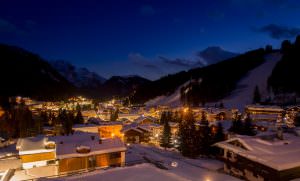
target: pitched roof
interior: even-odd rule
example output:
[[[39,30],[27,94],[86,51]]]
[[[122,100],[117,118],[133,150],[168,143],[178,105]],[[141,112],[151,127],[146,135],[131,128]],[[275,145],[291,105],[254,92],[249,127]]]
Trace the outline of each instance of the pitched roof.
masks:
[[[61,159],[65,158],[76,157],[84,157],[86,156],[100,154],[114,152],[124,151],[127,149],[121,139],[117,138],[102,139],[102,143],[100,145],[99,142],[99,135],[94,133],[81,132],[77,131],[73,135],[65,136],[56,136],[48,138],[56,142],[57,149],[57,158]],[[79,147],[86,147],[90,148],[90,152],[82,154],[83,153],[79,153],[75,150]],[[94,139],[91,138],[93,137]]]
[[[283,170],[300,166],[300,137],[290,134],[284,134],[284,140],[280,140],[276,139],[274,135],[268,135],[252,137],[248,136],[238,136],[229,140],[217,143],[214,145],[221,148],[230,150],[235,153],[239,155],[247,158],[253,161],[260,163],[277,170]],[[236,141],[240,142],[245,149],[230,143],[232,143],[232,141]]]
[[[47,152],[52,152],[56,149],[47,149],[46,146],[47,144],[51,142],[52,141],[49,141],[47,137],[41,136],[36,136],[38,137],[34,137],[22,138],[18,139],[16,147],[19,151],[19,155],[31,154]]]

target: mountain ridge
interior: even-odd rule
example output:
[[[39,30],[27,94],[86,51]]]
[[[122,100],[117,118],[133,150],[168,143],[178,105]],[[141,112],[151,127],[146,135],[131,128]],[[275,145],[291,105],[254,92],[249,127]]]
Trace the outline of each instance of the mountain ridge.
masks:
[[[106,80],[106,79],[98,75],[97,73],[89,71],[87,68],[83,68],[81,67],[79,68],[75,66],[69,62],[64,60],[57,60],[55,61],[50,61],[50,64],[63,76],[70,82],[74,85],[79,88],[97,88],[101,86]]]

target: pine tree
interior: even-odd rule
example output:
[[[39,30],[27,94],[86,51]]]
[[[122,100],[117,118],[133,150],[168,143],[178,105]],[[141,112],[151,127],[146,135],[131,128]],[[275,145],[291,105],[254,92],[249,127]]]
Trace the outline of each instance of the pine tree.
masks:
[[[211,129],[210,129],[208,120],[207,120],[205,112],[202,112],[202,116],[201,119],[199,132],[200,134],[198,145],[199,149],[199,153],[201,154],[208,155],[210,151],[210,145],[212,144]]]
[[[217,126],[217,130],[216,134],[215,134],[213,139],[215,143],[217,142],[224,141],[225,140],[225,136],[223,127],[221,123],[219,122]]]
[[[33,136],[36,134],[35,123],[32,116],[32,112],[29,109],[25,104],[24,100],[21,100],[20,104],[15,107],[15,111],[16,111],[14,120],[15,119],[16,119],[18,124],[16,127],[17,137],[24,137]]]
[[[119,118],[119,109],[117,108],[114,113],[114,118],[116,122]]]
[[[223,109],[224,107],[224,103],[222,101],[219,106],[219,108]]]
[[[81,107],[78,102],[76,106],[76,111],[81,111]]]
[[[198,155],[198,151],[199,149],[197,146],[197,132],[195,126],[195,121],[194,116],[191,110],[188,111],[188,112],[183,115],[183,118],[181,122],[180,120],[179,127],[179,150],[183,156],[191,157],[195,157]]]
[[[40,114],[40,120],[41,120],[43,124],[49,124],[49,119],[48,115],[46,111],[41,111]]]
[[[232,124],[232,125],[229,130],[229,131],[237,134],[241,134],[243,129],[243,124],[241,120],[241,115],[235,115],[237,116],[233,119]]]
[[[294,121],[294,125],[297,127],[300,127],[300,114],[297,114]]]
[[[58,122],[61,123],[62,123],[63,129],[64,134],[69,135],[72,131],[73,121],[70,115],[70,113],[69,115],[65,109],[61,111],[60,112],[58,116]]]
[[[214,143],[220,142],[225,140],[225,136],[222,124],[219,121],[218,124],[216,128],[217,130],[215,134],[214,134],[212,138],[212,143],[210,144],[216,144]],[[219,153],[220,149],[216,147],[209,147],[211,148],[210,150],[210,154],[214,154],[215,155]]]
[[[253,99],[253,103],[256,103],[254,104],[259,103],[261,102],[261,96],[258,86],[256,85],[254,92]]]
[[[255,131],[255,130],[252,123],[252,119],[251,119],[249,114],[248,114],[246,119],[245,120],[244,127],[243,125],[243,130],[242,134],[245,135],[247,135],[252,136],[256,134]]]
[[[159,124],[164,125],[165,122],[167,118],[167,112],[165,111],[164,110],[161,114],[160,121],[159,119]]]
[[[77,112],[76,117],[74,119],[74,123],[77,124],[83,124],[84,123],[84,119],[80,110],[78,111]]]
[[[172,115],[172,121],[178,123],[180,122],[180,119],[178,111],[175,111]]]
[[[160,146],[166,148],[172,147],[171,146],[171,130],[168,119],[166,119],[164,123],[163,131],[160,142]]]
[[[110,121],[117,121],[118,117],[119,109],[115,109],[117,110],[111,110],[110,115]]]

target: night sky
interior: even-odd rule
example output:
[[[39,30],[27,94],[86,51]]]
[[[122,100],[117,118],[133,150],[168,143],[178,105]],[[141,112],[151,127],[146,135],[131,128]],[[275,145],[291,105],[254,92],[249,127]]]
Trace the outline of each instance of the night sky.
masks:
[[[196,52],[200,51],[210,46],[219,46],[228,51],[240,53],[270,44],[278,48],[283,39],[293,39],[300,31],[300,0],[197,0],[193,1],[185,0],[34,0],[0,0],[0,42],[13,45],[19,46],[38,54],[48,60],[66,60],[77,66],[86,67],[102,76],[107,78],[113,75],[125,75],[138,74],[150,79],[154,79],[166,74],[186,69],[188,66],[162,62],[161,57],[173,60],[177,58],[183,61],[194,61]]]

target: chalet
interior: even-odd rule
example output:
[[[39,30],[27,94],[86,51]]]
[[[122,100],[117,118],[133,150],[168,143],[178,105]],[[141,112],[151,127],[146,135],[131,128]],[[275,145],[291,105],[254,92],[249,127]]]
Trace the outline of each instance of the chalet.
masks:
[[[128,125],[128,126],[121,130],[124,135],[124,141],[127,143],[136,143],[149,142],[151,134],[151,130],[148,129],[148,128],[136,125]]]
[[[101,168],[113,166],[124,166],[125,162],[125,154],[126,148],[123,143],[121,139],[117,138],[109,139],[100,139],[98,134],[92,133],[80,132],[76,132],[70,136],[57,136],[49,138],[54,141],[57,145],[56,154],[56,158],[58,162],[58,171],[60,174],[92,169],[97,168]]]
[[[72,129],[75,131],[83,132],[92,133],[98,133],[99,125],[91,124],[76,124],[78,125],[74,125]]]
[[[55,163],[56,155],[56,147],[55,142],[49,140],[45,137],[40,136],[38,137],[22,138],[18,140],[16,147],[16,148],[19,152],[20,160],[21,158],[22,167],[23,169],[27,169],[35,167],[46,166],[50,164],[54,164]]]
[[[122,132],[121,131],[123,127],[122,123],[118,122],[108,122],[106,123],[102,123],[102,124],[98,126],[98,131],[101,138],[111,138],[118,137],[122,140],[123,140],[123,136],[124,136]]]
[[[255,120],[256,121],[275,121],[281,116],[284,111],[283,109],[278,106],[257,105],[256,105],[247,105],[245,108],[245,113],[249,114],[251,119]]]
[[[129,125],[125,125],[123,129],[122,130],[123,135],[124,133],[124,138],[125,142],[130,143],[139,143],[143,142],[155,144],[159,144],[159,140],[163,130],[163,125],[151,122],[143,122],[141,125],[141,122],[135,122]],[[169,124],[171,128],[172,141],[173,140],[175,140],[177,136],[178,130],[178,123],[170,122]]]
[[[100,121],[96,124],[78,124],[73,126],[73,130],[82,132],[93,133],[98,133],[101,138],[103,139],[117,137],[121,138],[123,141],[123,135],[121,132],[123,126],[121,122],[114,122]]]
[[[157,145],[159,144],[161,135],[162,135],[163,129],[163,125],[155,124],[153,124],[148,126],[151,131],[152,134],[150,138],[152,143],[156,144]],[[179,125],[178,123],[170,122],[169,123],[171,130],[171,141],[173,142],[177,142],[177,138],[179,129]]]
[[[93,118],[97,117],[97,114],[95,110],[84,110],[86,111],[82,111],[82,115],[84,119],[85,123],[86,122],[91,118]]]
[[[289,106],[285,108],[285,111],[288,116],[293,119],[295,119],[295,117],[299,115],[300,111],[300,106]]]
[[[158,123],[158,120],[156,118],[149,116],[140,116],[140,117],[134,120],[134,122],[138,124],[139,125],[144,125],[149,124]]]
[[[196,119],[200,120],[201,119],[203,115],[202,114],[204,113],[207,120],[210,122],[221,120],[231,120],[233,116],[239,110],[235,109],[218,108],[214,107],[201,107],[199,108],[193,108],[192,110],[195,115]]]
[[[240,136],[221,142],[215,144],[220,150],[220,157],[224,162],[224,171],[230,174],[252,181],[261,181],[265,180],[272,181],[274,180],[279,181],[285,181],[300,177],[300,137],[290,134],[284,134],[284,140],[277,139],[276,135],[265,134],[267,135],[254,137],[244,136]]]

